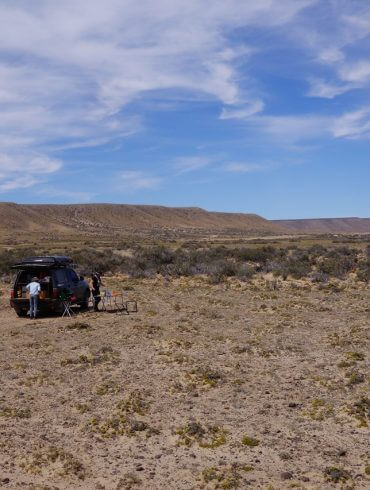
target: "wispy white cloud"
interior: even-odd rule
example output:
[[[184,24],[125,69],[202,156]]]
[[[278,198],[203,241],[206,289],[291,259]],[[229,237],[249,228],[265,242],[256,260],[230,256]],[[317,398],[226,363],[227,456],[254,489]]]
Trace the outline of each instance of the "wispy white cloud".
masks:
[[[286,34],[296,48],[300,49],[305,60],[300,66],[302,73],[297,76],[309,81],[310,89],[306,95],[315,97],[332,98],[350,91],[369,87],[369,80],[367,64],[369,58],[368,39],[370,32],[370,11],[367,4],[361,0],[354,0],[350,2],[346,0],[332,0],[325,2],[316,2],[297,21],[291,25],[290,31]]]
[[[244,162],[228,162],[221,168],[224,170],[228,172],[235,173],[252,173],[259,172],[267,170],[268,166],[264,164]]]
[[[330,83],[322,79],[314,78],[309,81],[310,85],[310,88],[307,95],[313,97],[318,97],[332,99],[339,95],[343,94],[357,87],[356,85],[347,83],[348,84],[338,83]]]
[[[370,108],[367,107],[357,110],[344,113],[337,116],[304,115],[300,116],[261,116],[253,119],[249,122],[261,131],[269,135],[275,143],[282,145],[294,145],[295,143],[304,142],[321,141],[327,138],[352,139],[368,138],[370,135]]]
[[[363,109],[347,113],[336,119],[333,123],[332,129],[333,135],[337,138],[347,138],[351,139],[368,138],[370,137],[370,107],[368,107]]]
[[[3,0],[0,21],[0,101],[1,107],[0,130],[11,154],[14,149],[13,142],[18,141],[18,148],[25,152],[48,152],[107,143],[112,140],[124,138],[142,129],[141,123],[127,114],[128,104],[149,93],[171,90],[187,91],[232,106],[243,102],[244,98],[239,81],[238,60],[250,56],[254,48],[227,37],[236,29],[248,26],[277,27],[289,22],[304,8],[313,4],[315,0],[264,0],[249,2],[215,0],[204,7],[199,1],[161,0],[155,1],[107,0],[103,3],[98,0],[90,0],[88,4],[71,0],[56,2],[33,0],[32,5],[22,0]],[[224,119],[241,116],[236,107],[234,114],[230,108],[221,114]],[[243,106],[240,110],[246,114],[247,108]]]
[[[356,83],[360,86],[370,81],[370,61],[366,60],[362,60],[355,63],[346,63],[342,65],[339,69],[339,73],[342,80]]]
[[[249,105],[245,104],[241,105],[237,108],[230,108],[224,107],[221,112],[220,119],[246,119],[253,115],[263,111],[264,106],[264,102],[261,100],[254,100]]]
[[[220,172],[227,172],[237,174],[237,173],[242,174],[266,171],[276,165],[275,164],[263,162],[264,163],[252,162],[242,162],[230,160],[226,154],[219,155],[201,156],[196,156],[178,157],[176,160],[175,170],[177,170],[177,174],[199,171],[211,166],[213,171]]]
[[[210,165],[214,161],[214,157],[196,156],[189,156],[185,157],[179,157],[175,159],[174,166],[175,170],[179,173],[184,173],[199,170]]]
[[[38,183],[43,181],[47,175],[55,173],[61,169],[62,165],[61,160],[50,158],[45,155],[26,152],[16,152],[8,154],[0,153],[0,192],[6,192],[17,189],[31,187]]]
[[[342,20],[345,24],[348,30],[347,31],[352,39],[361,39],[367,36],[370,32],[370,12],[368,6],[362,2],[362,5],[351,5],[346,2],[347,13],[342,15]]]
[[[95,195],[96,194],[88,192],[80,191],[71,191],[58,188],[54,186],[48,185],[46,188],[38,189],[34,192],[37,196],[41,196],[48,197],[54,201],[59,199],[66,200],[69,202],[77,203],[75,202],[82,203],[91,202]]]
[[[19,153],[15,153],[11,155],[5,154],[0,154],[0,171],[3,173],[12,172],[12,173],[28,171],[26,172],[30,174],[47,174],[57,172],[61,167],[62,165],[60,160],[50,158],[44,155],[34,154],[32,155]]]
[[[367,139],[370,135],[370,108],[366,107],[361,109],[344,113],[337,116],[331,115],[304,115],[298,116],[294,115],[284,116],[258,116],[249,120],[250,128],[256,128],[260,132],[267,134],[275,144],[286,147],[296,148],[295,144],[318,142],[323,141],[328,138],[347,139]]]
[[[21,176],[21,175],[16,176],[12,175],[6,175],[2,179],[0,175],[0,193],[4,193],[18,189],[22,189],[34,186],[34,185],[42,182],[42,180],[34,177],[30,175],[25,175]]]
[[[340,48],[336,46],[329,46],[318,50],[318,60],[323,63],[334,64],[338,62],[342,61],[346,58],[344,54]]]
[[[150,190],[157,189],[160,187],[164,180],[163,178],[152,175],[142,171],[129,170],[125,171],[121,171],[118,175],[118,178],[116,182],[117,185],[121,191],[129,193],[140,190]]]
[[[251,124],[261,132],[268,135],[274,142],[283,145],[316,139],[322,139],[331,134],[331,130],[332,118],[328,116],[324,116],[311,114],[305,115],[264,116],[259,116],[252,119]]]
[[[326,112],[303,114],[291,107],[270,112],[269,102],[274,99],[273,87],[258,81],[258,63],[264,60],[264,52],[275,48],[275,39],[286,50],[299,49],[306,64],[301,74],[300,67],[293,76],[309,82],[308,96],[332,99],[349,91],[370,86],[370,64],[364,42],[370,34],[370,14],[361,1],[332,0],[328,2],[313,0],[261,0],[257,2],[213,0],[205,5],[198,0],[163,0],[134,2],[130,0],[91,0],[87,3],[70,0],[59,2],[3,0],[0,20],[0,183],[2,192],[35,184],[61,169],[63,150],[98,146],[120,141],[143,130],[146,121],[137,113],[138,101],[144,100],[156,107],[176,107],[177,102],[219,102],[219,119],[239,121],[267,142],[292,145],[298,142],[327,138],[359,138],[368,136],[368,113],[366,108],[340,109],[329,107]],[[192,156],[179,158],[173,164],[177,174],[223,165],[225,161],[216,157]],[[126,181],[133,190],[158,188],[164,180],[137,169],[121,172],[120,182]],[[253,164],[230,162],[228,172],[250,172]],[[351,54],[359,42],[363,45],[354,58]],[[270,37],[268,43],[262,41],[267,32]]]

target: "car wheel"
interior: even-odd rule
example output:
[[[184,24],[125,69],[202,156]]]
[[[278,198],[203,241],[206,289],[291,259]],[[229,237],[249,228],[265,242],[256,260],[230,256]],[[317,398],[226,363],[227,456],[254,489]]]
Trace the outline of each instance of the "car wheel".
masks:
[[[26,317],[27,315],[27,311],[25,310],[15,310],[18,317]]]
[[[87,310],[89,305],[89,300],[90,294],[88,295],[86,295],[84,300],[83,301],[79,303],[81,311],[82,310]]]

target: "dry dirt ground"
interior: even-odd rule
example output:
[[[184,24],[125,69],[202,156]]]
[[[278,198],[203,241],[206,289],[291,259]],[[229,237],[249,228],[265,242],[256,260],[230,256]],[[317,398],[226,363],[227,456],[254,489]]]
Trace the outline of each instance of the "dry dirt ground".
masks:
[[[71,319],[52,317],[31,321],[17,317],[8,306],[7,294],[1,297],[0,394],[0,487],[34,489],[206,489],[253,488],[266,490],[292,488],[315,489],[370,489],[369,418],[369,289],[362,283],[332,283],[320,289],[306,281],[275,281],[271,278],[259,277],[246,284],[235,282],[213,285],[202,279],[154,280],[130,280],[117,277],[107,280],[114,288],[126,286],[128,298],[137,298],[139,311],[130,315],[88,312]]]

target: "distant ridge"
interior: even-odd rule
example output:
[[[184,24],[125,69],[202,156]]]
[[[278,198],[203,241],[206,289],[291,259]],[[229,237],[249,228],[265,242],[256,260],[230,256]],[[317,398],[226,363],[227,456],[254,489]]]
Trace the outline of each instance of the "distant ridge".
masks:
[[[331,218],[309,219],[283,220],[273,220],[270,222],[289,230],[293,232],[304,233],[330,233],[334,234],[349,233],[370,233],[370,218],[346,217],[348,218]]]
[[[125,232],[155,229],[193,229],[214,231],[229,230],[238,230],[245,232],[259,234],[275,234],[284,233],[284,229],[255,214],[210,212],[194,207],[173,208],[162,206],[114,204],[28,205],[12,203],[0,203],[0,231],[17,233],[17,231],[28,232],[97,232],[101,231],[112,232]]]
[[[150,205],[106,204],[68,204],[64,205],[48,204],[29,205],[6,202],[0,202],[0,232],[4,234],[30,233],[35,232],[56,234],[61,233],[125,233],[155,230],[194,230],[214,232],[229,231],[237,231],[251,235],[312,234],[370,233],[370,218],[337,218],[282,220],[268,220],[255,214],[239,213],[211,212],[195,207],[170,207]]]

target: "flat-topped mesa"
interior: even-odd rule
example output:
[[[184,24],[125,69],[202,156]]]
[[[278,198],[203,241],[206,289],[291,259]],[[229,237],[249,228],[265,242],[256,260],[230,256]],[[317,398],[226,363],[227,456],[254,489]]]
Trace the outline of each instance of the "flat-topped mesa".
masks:
[[[0,204],[0,232],[7,234],[22,232],[63,233],[77,233],[86,232],[91,233],[138,232],[168,230],[194,230],[200,232],[216,232],[229,231],[257,235],[303,234],[318,233],[322,234],[359,233],[370,233],[370,218],[331,218],[287,220],[268,220],[256,214],[248,213],[211,212],[197,207],[171,207],[152,205],[138,205],[99,203],[95,204],[67,204],[63,205],[51,204],[20,204],[4,202]]]
[[[295,232],[307,234],[312,233],[337,234],[366,233],[370,233],[370,218],[345,217],[343,218],[328,218],[306,219],[284,220],[276,220],[270,221],[273,223],[284,228]]]
[[[57,205],[53,204],[31,205],[8,203],[0,203],[0,231],[14,231],[18,230],[33,231],[77,232],[82,230],[91,231],[102,229],[111,230],[124,230],[171,229],[226,230],[238,230],[246,232],[278,234],[284,232],[280,227],[255,214],[211,212],[195,207],[171,207],[148,205],[107,204],[89,204]]]

